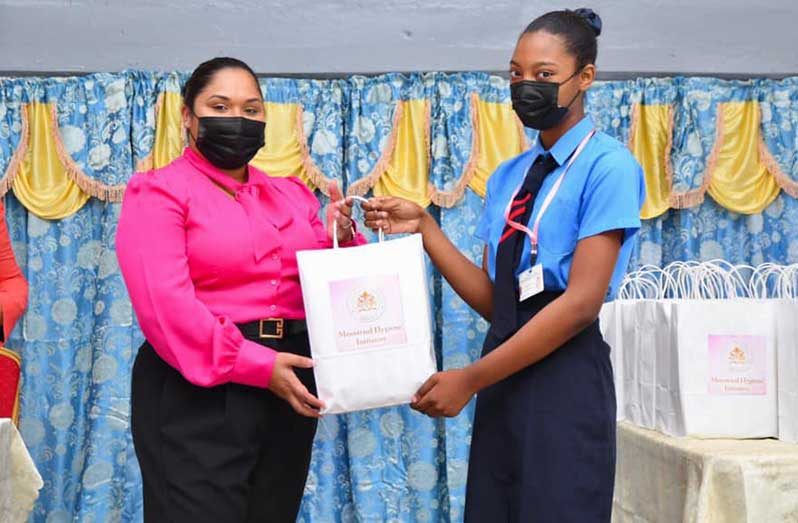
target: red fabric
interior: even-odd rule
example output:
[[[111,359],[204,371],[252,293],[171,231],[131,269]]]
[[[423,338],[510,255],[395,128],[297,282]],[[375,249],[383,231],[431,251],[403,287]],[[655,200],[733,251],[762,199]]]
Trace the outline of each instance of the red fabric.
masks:
[[[27,304],[28,292],[28,284],[16,262],[12,248],[5,220],[5,213],[2,199],[0,199],[0,307],[2,307],[3,337],[6,341],[15,325],[23,313]]]
[[[4,348],[0,348],[0,418],[12,418],[16,419],[16,409],[19,391],[20,375],[20,367],[18,359],[9,350]]]

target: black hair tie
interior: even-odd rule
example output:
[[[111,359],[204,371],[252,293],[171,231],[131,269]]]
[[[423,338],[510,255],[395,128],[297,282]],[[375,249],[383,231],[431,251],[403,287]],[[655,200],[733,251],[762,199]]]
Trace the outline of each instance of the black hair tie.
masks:
[[[594,32],[597,37],[600,36],[602,28],[602,21],[599,15],[591,9],[587,8],[580,8],[573,11],[572,12],[586,21],[591,28]]]

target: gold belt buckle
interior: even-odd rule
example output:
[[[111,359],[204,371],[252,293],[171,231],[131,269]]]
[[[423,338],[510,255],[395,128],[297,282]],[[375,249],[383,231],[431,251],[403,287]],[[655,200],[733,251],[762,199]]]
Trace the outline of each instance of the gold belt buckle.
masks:
[[[259,320],[259,338],[264,339],[282,339],[284,336],[284,320],[281,318],[270,318],[270,319]],[[264,322],[274,322],[275,328],[275,332],[272,334],[268,333],[264,333]]]

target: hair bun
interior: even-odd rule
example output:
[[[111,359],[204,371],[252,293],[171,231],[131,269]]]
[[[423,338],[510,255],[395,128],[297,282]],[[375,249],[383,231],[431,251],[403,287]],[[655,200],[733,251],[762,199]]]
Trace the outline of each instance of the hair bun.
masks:
[[[591,9],[587,8],[580,8],[573,11],[573,13],[584,19],[594,32],[597,37],[600,36],[602,28],[602,21],[599,15]]]

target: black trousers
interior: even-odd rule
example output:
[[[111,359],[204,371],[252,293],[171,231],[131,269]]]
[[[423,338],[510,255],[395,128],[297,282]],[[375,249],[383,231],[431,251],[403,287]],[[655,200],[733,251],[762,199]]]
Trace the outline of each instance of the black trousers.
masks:
[[[295,523],[309,467],[317,420],[297,415],[288,403],[266,390],[235,384],[206,388],[193,385],[159,357],[146,341],[139,350],[132,373],[132,435],[143,478],[145,523]],[[309,356],[309,345],[306,332],[278,340],[267,340],[273,349]],[[312,369],[296,369],[299,379],[315,394]]]

